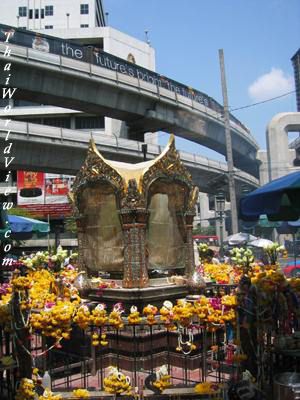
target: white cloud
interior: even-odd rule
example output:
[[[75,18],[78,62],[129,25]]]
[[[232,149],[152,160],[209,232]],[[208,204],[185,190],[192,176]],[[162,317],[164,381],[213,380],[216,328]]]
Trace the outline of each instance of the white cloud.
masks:
[[[278,96],[293,90],[294,86],[293,76],[285,75],[282,69],[272,68],[270,72],[259,77],[249,86],[248,91],[249,95],[253,101],[263,101],[268,99],[274,97]]]

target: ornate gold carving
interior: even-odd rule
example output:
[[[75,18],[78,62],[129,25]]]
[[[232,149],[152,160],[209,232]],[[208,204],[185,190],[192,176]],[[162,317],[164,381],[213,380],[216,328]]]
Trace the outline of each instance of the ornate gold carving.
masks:
[[[131,179],[128,181],[128,185],[127,190],[125,195],[121,200],[121,208],[131,209],[144,208],[145,208],[145,200],[144,198],[139,191],[138,188],[137,184],[136,179]]]
[[[117,267],[123,265],[123,287],[143,287],[148,285],[148,278],[149,248],[146,242],[150,223],[148,223],[149,211],[147,201],[157,194],[161,194],[167,211],[173,215],[173,224],[179,232],[180,242],[184,248],[185,259],[180,266],[184,265],[189,274],[192,269],[193,263],[192,222],[195,204],[198,197],[198,188],[193,186],[191,175],[180,159],[179,153],[175,149],[174,135],[172,135],[164,151],[154,160],[128,167],[125,163],[108,161],[99,153],[93,140],[90,141],[86,159],[75,179],[72,191],[69,198],[72,205],[78,228],[79,252],[80,264],[82,268],[90,269],[87,260],[96,259],[95,267],[103,268],[98,246],[103,246],[103,255],[111,257],[106,245],[109,240],[107,234],[102,235],[97,224],[101,224],[102,215],[99,210],[108,217],[119,215],[122,229],[119,236],[122,242],[118,249],[122,247],[125,253]],[[102,199],[112,195],[114,207],[110,212],[105,211],[108,203]],[[113,271],[116,266],[109,262],[105,263],[105,267]],[[99,239],[96,247],[93,239],[93,234]],[[100,186],[93,184],[97,182],[101,182]]]
[[[145,170],[141,179],[140,185],[141,187],[140,191],[146,196],[149,188],[151,184],[155,179],[160,178],[166,178],[170,180],[178,180],[183,182],[187,185],[190,190],[192,189],[192,178],[189,172],[180,159],[179,153],[176,151],[175,144],[174,135],[171,135],[168,144],[165,149],[160,156],[156,158],[150,166]]]
[[[196,186],[194,186],[190,193],[188,201],[187,211],[193,213],[195,213],[195,206],[197,202],[199,194],[199,188]]]
[[[101,180],[110,182],[115,188],[117,192],[122,193],[125,189],[125,184],[124,180],[120,174],[116,170],[110,166],[104,158],[98,151],[96,147],[95,142],[91,138],[88,150],[88,154],[84,163],[76,177],[73,186],[72,190],[73,202],[78,206],[78,196],[86,184]]]

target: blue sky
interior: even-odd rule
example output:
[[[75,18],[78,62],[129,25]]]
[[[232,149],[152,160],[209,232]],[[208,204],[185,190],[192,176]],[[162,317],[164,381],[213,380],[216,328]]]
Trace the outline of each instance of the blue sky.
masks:
[[[145,41],[145,30],[149,31],[148,36],[156,52],[156,68],[157,72],[193,87],[211,96],[222,103],[218,49],[223,48],[224,50],[229,103],[232,108],[236,108],[270,98],[294,90],[294,82],[292,65],[290,59],[300,46],[300,0],[129,0],[104,0],[105,11],[109,13],[108,18],[108,25]],[[294,93],[277,100],[234,112],[235,116],[241,120],[251,131],[262,149],[266,149],[265,132],[267,124],[276,113],[296,110],[296,101]],[[215,154],[194,144],[188,144],[177,140],[177,144],[183,149],[216,158]],[[166,135],[161,135],[161,142],[166,142]]]

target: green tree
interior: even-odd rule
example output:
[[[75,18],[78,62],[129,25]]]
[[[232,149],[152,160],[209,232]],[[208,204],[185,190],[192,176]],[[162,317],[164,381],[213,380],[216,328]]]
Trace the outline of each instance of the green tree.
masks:
[[[64,221],[64,227],[65,231],[73,233],[77,233],[77,228],[75,218],[72,216],[68,217],[66,217]]]
[[[193,230],[193,235],[205,235],[209,236],[212,235],[216,235],[216,231],[215,227],[211,226],[205,227],[200,227],[200,226],[194,229]]]

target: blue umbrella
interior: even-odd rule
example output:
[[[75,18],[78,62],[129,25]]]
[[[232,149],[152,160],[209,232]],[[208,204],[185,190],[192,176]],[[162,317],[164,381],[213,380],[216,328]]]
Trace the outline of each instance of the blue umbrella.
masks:
[[[24,240],[32,237],[32,233],[36,233],[40,236],[46,235],[50,231],[48,223],[34,219],[30,218],[12,215],[8,215],[8,224],[12,232],[11,238],[15,239]]]
[[[300,170],[277,179],[261,187],[242,198],[240,202],[240,218],[243,220],[257,220],[261,214],[266,214],[269,220],[274,221],[293,221],[300,218]]]

